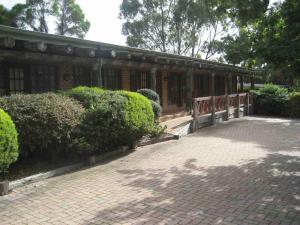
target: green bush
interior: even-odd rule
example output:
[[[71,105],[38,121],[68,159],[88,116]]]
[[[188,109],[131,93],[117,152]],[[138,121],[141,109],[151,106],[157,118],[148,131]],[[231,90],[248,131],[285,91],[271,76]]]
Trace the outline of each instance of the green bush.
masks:
[[[267,115],[282,116],[286,115],[288,99],[288,90],[285,88],[279,87],[278,85],[270,84],[266,84],[265,86],[257,91],[254,92],[254,109],[256,114]]]
[[[141,89],[136,92],[144,96],[150,100],[151,101],[152,109],[154,113],[155,120],[156,120],[160,117],[162,112],[162,108],[160,104],[160,99],[158,94],[154,91],[150,89]]]
[[[85,108],[93,108],[97,103],[102,94],[106,91],[102,89],[97,87],[90,87],[81,86],[74,88],[63,93],[67,96],[75,99],[81,103]]]
[[[292,117],[300,118],[300,92],[294,92],[290,94],[289,99],[289,108],[288,106],[289,115]]]
[[[151,102],[145,97],[141,94],[127,91],[118,91],[117,93],[126,98],[125,107],[126,117],[125,117],[127,125],[132,127],[132,128],[135,132],[136,135],[140,137],[149,132],[153,129],[154,119],[154,114],[152,108]]]
[[[80,122],[84,110],[80,103],[72,99],[65,96],[49,93],[44,94],[20,95],[14,95],[0,98],[0,107],[9,113],[16,125],[19,135],[19,142],[21,150],[21,156],[26,157],[32,155],[37,155],[40,157],[44,156],[48,158],[51,156],[53,158],[58,154],[67,150],[72,142],[72,138],[71,135],[73,130]]]
[[[154,91],[150,89],[141,89],[136,92],[138,93],[155,102],[159,104],[160,103],[160,99],[158,94]]]
[[[9,115],[6,113],[1,109],[0,110],[0,174],[6,172],[10,165],[11,164],[17,160],[19,153],[17,134],[17,132],[14,124]]]
[[[142,96],[136,93],[121,91],[116,92],[106,91],[102,96],[101,101],[97,102],[93,109],[87,110],[84,120],[81,125],[77,136],[78,149],[85,152],[87,151],[96,152],[107,151],[123,145],[131,145],[144,135],[149,133],[153,130],[154,122],[154,117],[149,100]]]
[[[152,108],[154,115],[155,120],[158,120],[162,113],[162,108],[160,104],[154,101],[151,101]]]

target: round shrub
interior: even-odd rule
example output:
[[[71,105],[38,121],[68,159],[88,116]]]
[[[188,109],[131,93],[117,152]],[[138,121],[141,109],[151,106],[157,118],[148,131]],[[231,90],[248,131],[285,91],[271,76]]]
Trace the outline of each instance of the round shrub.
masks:
[[[79,147],[80,148],[76,148],[81,152],[78,153],[94,152],[98,152],[108,150],[118,146],[127,144],[130,140],[130,130],[127,129],[125,121],[125,111],[124,111],[126,99],[118,94],[108,91],[103,95],[103,100],[98,102],[93,109],[87,110],[81,125],[79,127],[76,137],[76,141]]]
[[[152,108],[151,102],[145,97],[141,94],[127,91],[118,91],[117,93],[126,98],[125,106],[126,120],[126,124],[132,128],[139,137],[141,137],[149,132],[153,129],[154,119],[154,114]]]
[[[0,174],[6,172],[6,171],[9,167],[9,165],[16,161],[18,157],[19,153],[17,134],[17,132],[14,124],[9,115],[2,110],[1,108],[0,111]]]
[[[289,111],[289,115],[292,117],[300,118],[300,92],[294,92],[290,94],[289,99],[289,105],[288,109]]]
[[[24,158],[30,155],[36,155],[55,158],[54,157],[58,154],[67,150],[70,145],[72,140],[71,135],[73,130],[80,122],[84,110],[80,103],[68,97],[51,93],[45,93],[47,94],[16,95],[0,98],[0,107],[9,113],[16,125],[19,135],[19,142],[21,150],[21,154]]]
[[[141,89],[136,92],[138,93],[155,102],[159,104],[160,102],[160,98],[158,94],[154,91],[150,89]]]
[[[94,107],[97,102],[99,101],[99,97],[106,91],[102,89],[97,87],[90,87],[81,86],[74,88],[63,93],[67,96],[75,99],[81,103],[85,108],[90,108]]]
[[[155,120],[158,120],[162,113],[162,108],[160,104],[154,101],[151,101],[152,109],[154,113],[154,116]]]
[[[281,116],[286,114],[286,111],[288,99],[288,90],[277,85],[271,84],[266,84],[264,87],[255,92],[254,93],[254,105],[255,113],[257,114],[268,115]]]
[[[100,101],[98,101],[94,108],[87,110],[83,121],[79,128],[76,141],[80,147],[78,149],[85,152],[90,151],[94,152],[107,151],[120,146],[131,145],[144,135],[151,131],[151,130],[154,125],[154,117],[149,100],[142,96],[136,93],[121,91],[116,92],[106,91],[102,96]]]

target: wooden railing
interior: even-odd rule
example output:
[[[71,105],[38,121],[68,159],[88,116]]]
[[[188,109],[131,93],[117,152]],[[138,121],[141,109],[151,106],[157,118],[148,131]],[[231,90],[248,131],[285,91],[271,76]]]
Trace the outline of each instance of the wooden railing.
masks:
[[[211,116],[211,123],[213,124],[218,113],[225,113],[226,120],[230,119],[229,118],[230,111],[234,110],[235,114],[235,117],[240,117],[240,109],[243,108],[243,112],[247,115],[251,114],[250,108],[252,104],[252,95],[248,93],[240,93],[238,94],[227,95],[219,96],[214,96],[195,98],[193,100],[193,114],[194,120],[196,123],[198,118],[202,116]]]

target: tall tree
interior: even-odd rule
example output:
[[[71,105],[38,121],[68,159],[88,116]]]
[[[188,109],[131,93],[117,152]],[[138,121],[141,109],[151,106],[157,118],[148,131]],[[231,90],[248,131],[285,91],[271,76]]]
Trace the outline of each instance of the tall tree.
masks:
[[[19,26],[18,21],[19,23],[19,19],[25,7],[25,5],[23,4],[17,4],[10,9],[10,10],[6,8],[2,5],[0,5],[0,24],[3,25],[14,27],[18,27]]]
[[[153,50],[159,50],[163,52],[169,52],[171,48],[170,44],[170,40],[168,34],[170,34],[170,24],[172,13],[172,9],[174,6],[174,0],[141,0],[143,1],[135,0],[123,0],[123,1],[120,7],[120,17],[125,20],[122,31],[125,36],[127,36],[127,45],[134,47],[139,47],[148,49]]]
[[[217,39],[226,31],[227,25],[224,17],[226,10],[220,11],[220,0],[123,0],[120,9],[120,17],[124,20],[122,33],[127,37],[127,43],[129,46],[138,47],[165,52],[187,55],[194,57],[198,57],[202,54],[207,59],[214,55],[217,51],[219,43]]]
[[[78,4],[76,4],[74,0],[55,0],[53,6],[53,15],[55,16],[57,28],[56,27],[57,34],[64,35],[72,36],[76,36],[82,38],[85,36],[88,31],[90,27],[90,23],[85,18],[85,16],[82,10]]]
[[[229,62],[236,64],[243,64],[250,67],[265,68],[268,73],[273,74],[281,74],[281,83],[288,83],[292,85],[294,77],[300,74],[300,23],[299,10],[300,12],[300,2],[296,0],[287,0],[282,3],[274,5],[267,10],[259,17],[250,23],[243,26],[237,35],[225,38],[225,59]],[[277,77],[275,81],[279,81]],[[271,75],[270,79],[273,79]]]
[[[51,0],[26,0],[26,7],[25,9],[22,17],[20,17],[20,21],[19,21],[22,27],[36,31],[48,33],[49,32],[48,21],[49,17],[52,13],[52,7]]]

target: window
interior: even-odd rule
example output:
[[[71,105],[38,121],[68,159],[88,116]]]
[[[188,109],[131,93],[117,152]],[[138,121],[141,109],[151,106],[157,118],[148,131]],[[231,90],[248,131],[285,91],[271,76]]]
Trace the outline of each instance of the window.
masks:
[[[225,77],[223,76],[215,76],[215,94],[216,96],[225,95]]]
[[[202,97],[209,96],[209,77],[210,76],[206,75],[195,74],[194,77],[194,93],[195,97]]]
[[[131,71],[130,74],[130,90],[132,91],[136,91],[143,88],[150,88],[150,74],[148,72],[138,71]]]
[[[40,93],[45,92],[54,91],[58,89],[58,77],[57,70],[55,66],[47,65],[32,65],[31,68],[31,92],[34,93]]]
[[[92,86],[92,74],[93,74],[91,69],[87,67],[74,67],[73,75],[74,85],[75,86]]]
[[[122,83],[121,74],[121,70],[118,69],[104,68],[102,70],[102,78],[103,86],[105,89],[114,90],[118,90],[122,89]]]
[[[175,104],[178,106],[182,106],[182,104],[186,96],[185,86],[186,82],[185,76],[183,76],[179,74],[173,74],[168,76],[168,103],[169,105],[173,105]]]
[[[22,67],[10,67],[9,70],[9,92],[12,94],[20,93],[24,92],[24,71]]]

